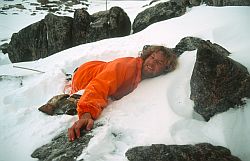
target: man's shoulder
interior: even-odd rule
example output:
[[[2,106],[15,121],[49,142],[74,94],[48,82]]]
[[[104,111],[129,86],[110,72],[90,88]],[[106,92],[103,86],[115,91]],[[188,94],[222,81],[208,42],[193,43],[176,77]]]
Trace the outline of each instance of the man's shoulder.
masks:
[[[118,58],[113,61],[116,62],[129,63],[133,63],[134,62],[135,63],[139,61],[140,61],[141,58],[139,57],[121,57],[123,58]]]
[[[122,57],[124,58],[120,58],[116,59],[113,61],[109,63],[108,68],[110,67],[114,69],[123,71],[125,72],[126,71],[131,71],[136,70],[141,68],[142,64],[142,59],[139,57]]]

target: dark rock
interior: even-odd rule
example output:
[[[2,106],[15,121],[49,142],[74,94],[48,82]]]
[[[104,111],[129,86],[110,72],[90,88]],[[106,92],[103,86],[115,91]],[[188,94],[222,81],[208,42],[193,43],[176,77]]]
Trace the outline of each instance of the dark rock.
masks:
[[[190,6],[190,0],[173,0],[171,1],[177,3],[177,5],[181,6],[186,7]]]
[[[37,59],[41,57],[45,57],[48,56],[47,32],[47,29],[43,19],[42,21],[33,24],[21,30],[17,33],[14,33],[11,38],[7,51],[9,55],[10,60],[14,63],[15,62],[25,61],[29,61]]]
[[[144,29],[150,25],[157,22],[165,20],[183,15],[186,11],[186,3],[184,6],[183,4],[178,2],[178,1],[171,0],[171,1],[160,3],[141,12],[137,15],[133,23],[133,27],[132,28],[134,33],[138,32]]]
[[[50,13],[42,20],[27,27],[12,35],[11,41],[7,50],[10,59],[13,63],[23,61],[30,61],[35,60],[46,57],[58,52],[83,43],[92,42],[103,39],[108,38],[123,36],[130,34],[131,27],[131,23],[128,16],[121,8],[117,7],[113,7],[108,11],[101,12],[94,14],[91,16],[83,9],[75,11],[74,18],[63,16],[57,16]]]
[[[30,3],[31,6],[40,6],[40,4],[38,3]]]
[[[59,107],[59,102],[64,99],[66,98],[66,99],[70,96],[67,94],[60,94],[62,95],[58,95],[53,97],[44,105],[39,108],[38,109],[38,110],[48,114],[51,115],[55,114],[54,113],[54,110]]]
[[[37,2],[41,3],[43,5],[47,4],[48,2],[49,4],[49,0],[37,0]]]
[[[142,146],[136,147],[129,149],[126,153],[126,157],[127,157],[129,161],[240,161],[240,159],[232,155],[231,154],[230,150],[227,149],[221,146],[214,146],[208,143],[199,143],[201,144],[191,145],[172,145],[154,144],[151,146]]]
[[[71,29],[73,19],[69,17],[64,17],[56,16],[52,14],[48,14],[44,19],[25,28],[21,30],[17,33],[14,33],[11,38],[11,41],[7,50],[9,54],[9,57],[12,62],[29,61],[36,60],[40,58],[43,58],[68,48],[72,46],[71,39]]]
[[[3,53],[7,53],[8,43],[3,43],[5,44],[0,45],[0,49]]]
[[[185,37],[181,39],[179,43],[175,46],[176,47],[171,49],[178,57],[186,51],[192,51],[198,49],[198,48],[202,42],[203,40],[199,38],[195,37]],[[143,50],[144,51],[145,51],[152,45],[144,45]],[[218,48],[223,48],[220,50],[224,50],[227,51],[227,50],[218,45]]]
[[[0,11],[0,14],[7,15],[7,13],[3,11]]]
[[[21,4],[17,4],[13,5],[4,6],[0,9],[4,10],[7,10],[12,8],[23,9],[27,9]]]
[[[55,114],[60,114],[75,115],[77,114],[77,109],[76,111],[77,105],[78,99],[77,99],[70,97],[66,99],[62,99],[62,100],[58,102],[58,107],[60,107],[55,110]]]
[[[12,6],[18,9],[27,9],[21,4],[14,4],[16,5]]]
[[[43,105],[37,109],[38,110],[45,113],[49,115],[60,115],[65,114],[72,115],[76,115],[77,113],[76,109],[78,100],[80,99],[80,96],[76,95],[69,96],[68,94],[63,94],[52,97],[45,105]]]
[[[44,21],[46,25],[47,31],[48,32],[47,35],[48,51],[49,55],[53,54],[55,53],[66,49],[72,47],[72,24],[73,20],[71,17],[61,16],[57,16],[50,13],[47,16],[46,14]]]
[[[4,10],[8,10],[11,9],[11,6],[4,6],[0,9]]]
[[[72,142],[68,141],[68,139],[67,132],[65,131],[63,132],[54,138],[53,138],[51,142],[47,144],[42,146],[34,151],[31,155],[31,157],[40,159],[38,160],[41,161],[52,161],[50,160],[59,161],[76,161],[76,158],[81,154],[83,149],[86,148],[91,138],[93,137],[90,132],[82,131],[81,133],[81,137],[76,140]]]
[[[74,19],[72,27],[72,35],[73,45],[75,46],[77,45],[86,43],[86,37],[89,27],[90,27],[91,17],[87,11],[83,9],[77,9],[74,14]]]
[[[109,37],[109,31],[108,33],[109,25],[109,11],[101,11],[96,13],[95,12],[92,16],[91,14],[91,22],[89,30],[88,28],[88,33],[86,39],[87,42],[92,42],[99,39],[100,40],[106,37]]]
[[[119,7],[112,7],[109,11],[109,21],[108,21],[110,33],[110,37],[119,37],[129,35],[131,30],[131,24],[130,20],[128,16],[124,10]]]
[[[204,0],[203,2],[208,5],[213,6],[250,6],[250,1],[248,0]]]
[[[57,107],[52,105],[53,104],[44,104],[46,105],[42,105],[39,109],[38,107],[38,110],[45,113],[49,115],[53,115],[55,110]]]
[[[36,7],[36,10],[48,10],[50,8],[46,7]]]
[[[156,2],[160,1],[158,0],[153,0],[148,4],[151,5]]]
[[[4,42],[9,40],[6,38],[2,39],[1,38],[0,42]]]
[[[193,6],[199,6],[201,4],[202,0],[189,0],[190,5]]]
[[[241,89],[245,86],[248,87],[247,83],[242,82],[249,82],[249,74],[246,67],[235,61],[227,57],[226,53],[220,52],[223,50],[218,49],[218,45],[214,45],[208,41],[202,41],[202,43],[198,49],[196,61],[192,75],[190,83],[191,87],[191,93],[190,97],[194,102],[194,110],[198,113],[202,115],[207,121],[213,116],[218,113],[226,111],[230,108],[233,108],[244,104],[243,103],[242,98],[247,97],[246,88],[245,90]]]
[[[73,4],[80,4],[80,0],[73,0],[71,1],[75,3]]]
[[[125,12],[119,7],[113,7],[108,11],[101,11],[91,15],[91,22],[86,39],[87,42],[91,42],[99,40],[106,38],[118,37],[123,36],[130,34],[131,28],[131,23],[129,18]]]
[[[57,7],[50,7],[49,10],[49,12],[55,12],[61,10]]]
[[[188,51],[192,51],[198,49],[198,48],[200,45],[202,41],[202,39],[195,37],[184,37],[186,38],[182,38],[178,44],[177,44],[173,50],[177,56],[180,56],[183,52]]]
[[[65,10],[63,11],[74,13],[76,11],[69,9]]]
[[[67,6],[72,7],[74,4],[74,2],[70,1],[66,3],[65,2],[65,6]]]
[[[117,37],[121,36],[125,36],[129,34],[131,29],[131,23],[129,18],[125,12],[119,7],[113,7],[108,11],[101,11],[94,14],[90,16],[87,11],[83,10],[85,9],[76,10],[74,16],[73,29],[72,34],[73,32],[73,39],[74,45],[75,45],[96,41],[101,40],[107,38]]]
[[[203,40],[199,38],[195,37],[186,37],[182,38],[178,44],[177,44],[173,50],[177,56],[180,56],[183,52],[188,51],[192,51],[198,49],[200,45],[201,45]],[[230,52],[226,50],[226,49],[219,45],[215,43],[212,45],[214,46],[214,50],[216,50],[216,52],[222,54],[226,56],[229,56]]]

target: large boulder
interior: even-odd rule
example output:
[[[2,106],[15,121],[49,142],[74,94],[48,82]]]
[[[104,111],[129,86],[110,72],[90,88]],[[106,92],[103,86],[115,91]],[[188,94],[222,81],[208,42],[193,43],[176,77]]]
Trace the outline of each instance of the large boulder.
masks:
[[[48,56],[47,32],[47,29],[45,25],[44,20],[41,21],[33,24],[19,31],[18,33],[14,33],[11,38],[11,40],[5,52],[7,52],[11,61],[14,62],[25,61],[29,61],[37,59],[39,56],[44,57]]]
[[[72,32],[72,26],[73,20],[71,17],[63,16],[57,16],[53,14],[49,13],[46,17],[45,15],[44,23],[45,22],[47,30],[47,35],[48,51],[49,55],[53,54],[60,51],[64,50],[71,47],[72,45],[72,35],[71,30]]]
[[[35,60],[37,59],[46,57],[60,51],[68,48],[72,46],[71,39],[72,35],[71,32],[71,28],[73,19],[69,17],[62,17],[54,15],[50,13],[44,17],[44,19],[29,26],[21,30],[17,33],[14,33],[8,46],[7,51],[9,53],[9,57],[12,62],[29,61]]]
[[[74,13],[74,18],[72,32],[72,37],[73,45],[75,46],[77,45],[86,43],[86,36],[88,32],[89,27],[91,22],[91,17],[89,13],[86,10],[82,9],[77,9]]]
[[[190,97],[194,102],[194,110],[203,116],[205,120],[209,120],[213,116],[218,113],[226,111],[230,108],[234,108],[244,104],[241,98],[249,97],[249,74],[246,67],[228,57],[227,53],[223,52],[216,47],[219,45],[215,45],[208,41],[203,41],[199,47],[197,52],[197,56],[190,83],[191,87],[191,93]]]
[[[119,7],[112,7],[110,10],[106,11],[102,11],[92,14],[94,15],[89,15],[88,12],[83,9],[79,9],[75,11],[74,16],[73,29],[72,34],[73,32],[73,41],[74,45],[76,45],[101,40],[106,38],[119,37],[129,35],[131,30],[131,24],[130,20],[128,16],[124,11],[124,10]]]
[[[58,52],[80,44],[97,41],[103,39],[116,37],[129,35],[131,30],[131,23],[129,18],[127,14],[119,7],[113,7],[108,11],[104,11],[89,15],[88,12],[83,9],[76,10],[74,14],[74,18],[63,16],[57,16],[50,13],[42,20],[31,25],[27,27],[12,35],[11,41],[8,46],[6,50],[4,50],[5,53],[9,53],[9,57],[12,62],[30,61],[35,60],[46,57]]]
[[[191,145],[172,145],[154,144],[150,146],[142,146],[136,147],[129,149],[126,153],[126,157],[127,157],[129,161],[240,161],[240,159],[232,155],[231,154],[230,150],[227,149],[221,146],[214,146],[208,143],[199,143],[201,144]]]
[[[178,1],[170,0],[170,1],[162,3],[160,3],[141,12],[137,15],[134,21],[132,26],[133,32],[134,33],[138,32],[144,29],[150,25],[157,22],[165,20],[183,15],[186,11],[186,7],[187,5],[182,3],[178,3]]]
[[[91,15],[91,22],[90,27],[87,34],[86,40],[87,42],[91,42],[99,40],[106,38],[119,37],[129,35],[131,30],[131,23],[129,18],[127,14],[119,7],[113,7],[108,11],[101,11]]]
[[[250,1],[248,0],[204,0],[203,2],[207,4],[207,5],[214,6],[250,6]]]
[[[108,25],[109,23],[110,36],[113,37],[119,37],[129,35],[131,31],[131,22],[127,14],[119,7],[112,7],[109,11],[109,18]]]

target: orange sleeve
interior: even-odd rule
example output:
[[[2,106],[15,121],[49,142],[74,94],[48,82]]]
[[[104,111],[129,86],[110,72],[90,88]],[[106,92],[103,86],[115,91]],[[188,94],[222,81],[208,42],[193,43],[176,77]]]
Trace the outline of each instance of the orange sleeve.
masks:
[[[120,98],[125,95],[132,92],[133,88],[134,90],[141,79],[141,68],[142,60],[138,58],[120,58],[106,64],[105,67],[100,67],[103,69],[95,75],[87,85],[84,92],[79,101],[77,105],[77,110],[79,118],[85,113],[90,113],[93,119],[97,119],[101,113],[102,110],[107,106],[108,102],[108,96],[114,96],[114,98]]]
[[[86,87],[84,93],[81,97],[77,105],[77,109],[79,118],[85,113],[90,113],[93,119],[97,119],[104,107],[106,107],[108,102],[108,96],[113,92],[117,90],[118,80],[116,79],[117,77],[117,72],[116,70],[110,71],[104,70],[99,74],[92,80],[89,83]]]

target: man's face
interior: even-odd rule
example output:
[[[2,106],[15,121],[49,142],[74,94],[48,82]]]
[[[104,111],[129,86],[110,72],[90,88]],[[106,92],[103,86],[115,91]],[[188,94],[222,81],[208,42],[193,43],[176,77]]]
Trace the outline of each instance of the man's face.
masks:
[[[166,66],[168,62],[162,51],[152,53],[143,63],[142,68],[142,77],[143,79],[148,78],[150,78],[158,76],[162,74],[166,68]]]

